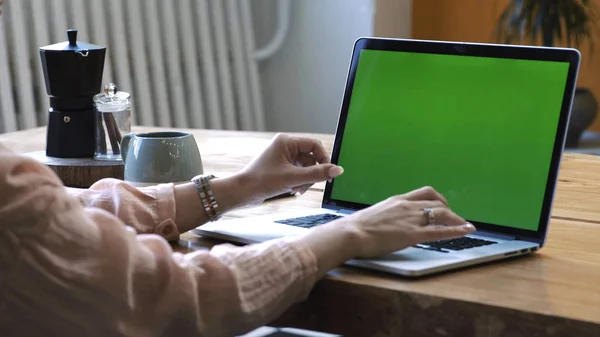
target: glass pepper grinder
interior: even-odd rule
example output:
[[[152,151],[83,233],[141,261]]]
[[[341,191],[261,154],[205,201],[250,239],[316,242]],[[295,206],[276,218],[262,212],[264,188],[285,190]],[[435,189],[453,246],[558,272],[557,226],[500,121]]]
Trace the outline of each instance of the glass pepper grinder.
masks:
[[[118,91],[117,87],[114,83],[110,83],[105,86],[104,92],[94,95],[96,124],[95,134],[96,142],[96,147],[94,157],[97,160],[109,160],[118,161],[122,160],[120,147],[123,136],[131,132],[131,101],[129,92]]]

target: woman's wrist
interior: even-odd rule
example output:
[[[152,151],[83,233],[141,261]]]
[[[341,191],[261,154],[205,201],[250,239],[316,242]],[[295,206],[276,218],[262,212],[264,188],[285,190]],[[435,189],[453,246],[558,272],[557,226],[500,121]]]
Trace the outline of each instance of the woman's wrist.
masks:
[[[298,239],[300,242],[311,250],[317,259],[318,267],[318,273],[317,278],[321,278],[330,270],[339,266],[358,255],[361,242],[359,231],[350,222],[345,219],[341,219],[330,223],[313,228],[306,234]]]
[[[175,186],[176,217],[175,221],[181,233],[188,231],[201,225],[207,222],[209,218],[199,194],[195,183],[192,182]],[[251,201],[253,193],[249,187],[245,182],[245,177],[240,174],[237,174],[232,176],[223,178],[215,178],[210,181],[210,187],[221,213],[224,213],[231,210],[249,203]]]
[[[215,178],[211,180],[212,189],[216,200],[223,214],[224,213],[229,210],[244,206],[252,202],[256,193],[256,188],[253,187],[252,180],[242,173],[238,173],[231,176],[222,178]]]

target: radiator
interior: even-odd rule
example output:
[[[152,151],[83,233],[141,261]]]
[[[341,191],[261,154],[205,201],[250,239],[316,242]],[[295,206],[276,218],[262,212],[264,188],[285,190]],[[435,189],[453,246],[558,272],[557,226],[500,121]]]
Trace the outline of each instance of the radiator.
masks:
[[[133,122],[138,125],[239,130],[265,130],[265,121],[258,63],[276,52],[285,38],[289,24],[290,0],[277,0],[277,29],[271,42],[259,50],[255,44],[250,0],[10,0],[5,3],[0,20],[0,133],[46,125],[48,102],[38,50],[41,46],[66,41],[66,29],[73,28],[78,30],[78,40],[107,47],[103,83],[115,82],[120,90],[131,92],[133,100]]]

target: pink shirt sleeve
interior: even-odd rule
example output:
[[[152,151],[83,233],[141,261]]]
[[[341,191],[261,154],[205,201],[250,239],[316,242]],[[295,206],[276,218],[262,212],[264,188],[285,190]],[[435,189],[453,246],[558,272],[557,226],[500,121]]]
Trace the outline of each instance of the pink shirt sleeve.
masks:
[[[31,159],[15,155],[0,147],[0,336],[233,336],[267,323],[295,302],[305,298],[314,284],[317,267],[314,253],[294,239],[284,239],[243,247],[220,245],[211,250],[184,254],[174,253],[164,237],[175,238],[178,232],[173,221],[176,210],[171,184],[138,190],[118,181],[103,181],[88,191],[66,190],[52,171]]]
[[[88,189],[65,188],[68,194],[78,198],[84,207],[101,208],[115,215],[127,225],[133,227],[137,233],[144,234],[154,233],[162,236],[168,240],[177,240],[180,234],[173,220],[175,216],[175,200],[173,184],[163,184],[149,187],[137,188],[121,180],[113,179],[104,179],[97,182]]]

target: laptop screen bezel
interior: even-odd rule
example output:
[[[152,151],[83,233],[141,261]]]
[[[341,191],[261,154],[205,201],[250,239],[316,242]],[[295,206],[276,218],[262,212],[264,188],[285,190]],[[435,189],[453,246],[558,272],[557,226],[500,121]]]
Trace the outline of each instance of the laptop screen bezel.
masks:
[[[563,99],[546,187],[544,198],[537,231],[527,230],[481,222],[471,221],[480,230],[509,235],[517,238],[532,240],[542,243],[546,236],[561,159],[564,146],[567,127],[576,84],[580,61],[580,54],[577,50],[568,48],[555,48],[452,42],[375,38],[361,38],[356,41],[354,46],[335,137],[331,161],[337,164],[339,157],[352,92],[361,50],[372,50],[437,54],[535,60],[566,62],[570,63]],[[322,203],[323,208],[357,210],[363,209],[371,205],[332,199],[331,194],[335,181],[326,183]]]

